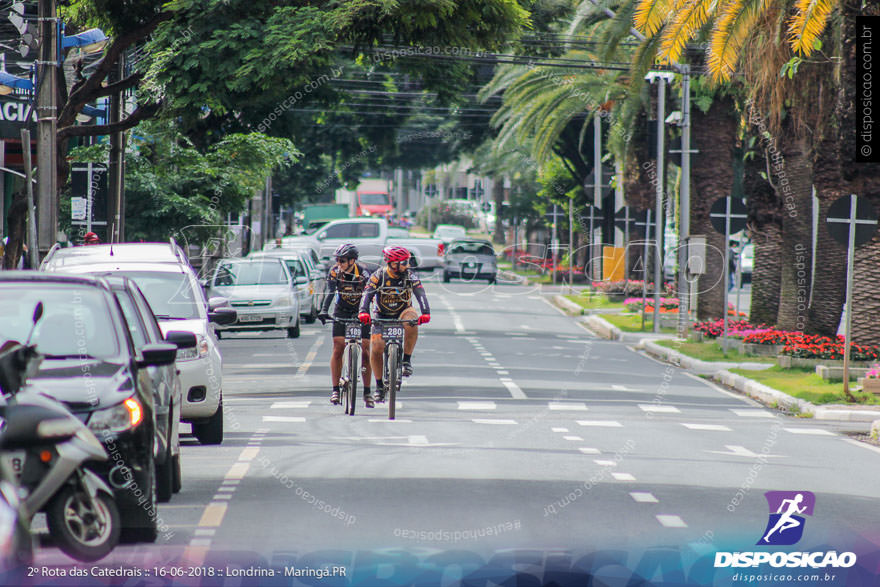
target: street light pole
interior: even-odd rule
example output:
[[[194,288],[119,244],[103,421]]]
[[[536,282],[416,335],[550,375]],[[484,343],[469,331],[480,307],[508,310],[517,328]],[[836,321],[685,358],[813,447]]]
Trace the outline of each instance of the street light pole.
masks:
[[[685,338],[687,334],[691,292],[687,274],[689,232],[690,198],[690,78],[689,65],[683,64],[679,66],[682,74],[682,110],[681,167],[682,179],[680,189],[679,247],[679,313],[678,334],[679,338]]]
[[[56,137],[57,139],[57,92],[56,87],[58,58],[58,22],[56,16],[55,0],[39,0],[38,11],[41,42],[39,52],[36,96],[38,121],[37,136],[37,163],[38,243],[41,256],[48,252],[57,240],[58,224]],[[30,145],[22,145],[23,149],[30,149]]]

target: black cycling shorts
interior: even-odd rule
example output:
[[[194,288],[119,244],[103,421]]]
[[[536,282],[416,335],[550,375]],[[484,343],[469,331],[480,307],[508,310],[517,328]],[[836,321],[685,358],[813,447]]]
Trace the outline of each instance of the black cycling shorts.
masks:
[[[332,337],[344,337],[346,324],[339,322],[333,322],[332,331]],[[361,325],[361,335],[362,339],[369,339],[370,335],[370,329],[369,325]],[[357,319],[357,313],[354,314],[334,315],[334,318],[339,319]]]

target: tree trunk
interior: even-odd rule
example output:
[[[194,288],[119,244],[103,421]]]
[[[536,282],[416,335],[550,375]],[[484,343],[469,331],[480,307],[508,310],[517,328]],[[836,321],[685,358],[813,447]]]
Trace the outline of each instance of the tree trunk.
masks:
[[[782,210],[782,204],[772,187],[762,174],[767,172],[767,161],[762,150],[758,149],[754,157],[745,161],[744,167],[743,188],[747,198],[749,234],[755,249],[751,282],[751,295],[749,319],[753,324],[775,325],[778,312],[781,282]]]
[[[809,304],[804,332],[834,337],[837,333],[845,303],[847,254],[846,247],[835,241],[828,232],[826,222],[828,209],[833,202],[844,194],[844,186],[840,174],[835,172],[838,166],[821,155],[816,162],[814,176],[819,204],[819,219],[815,254],[817,271],[813,278],[812,292],[808,293]]]
[[[23,251],[23,246],[25,239],[26,232],[27,204],[27,199],[24,191],[20,191],[14,194],[12,202],[8,212],[7,218],[9,231],[8,238],[5,248],[2,265],[3,269],[13,269],[18,268],[18,264]]]
[[[811,270],[812,236],[812,168],[808,141],[804,138],[794,138],[782,141],[780,157],[770,156],[773,179],[778,194],[783,203],[783,241],[781,253],[781,283],[779,309],[776,322],[778,328],[790,331],[803,331],[806,326]]]
[[[497,177],[493,179],[492,191],[495,207],[495,225],[493,231],[493,242],[500,244],[506,244],[502,219],[502,214],[504,198],[504,177]]]
[[[753,324],[761,324],[774,325],[778,314],[781,284],[781,255],[783,242],[781,226],[771,223],[767,223],[760,230],[752,232],[752,239],[755,249],[751,291],[751,300],[749,316],[749,321]]]
[[[719,233],[712,227],[709,216],[710,207],[719,198],[730,195],[733,184],[733,150],[736,140],[737,120],[734,116],[735,111],[732,101],[726,97],[716,97],[710,109],[704,114],[698,107],[692,110],[692,131],[693,147],[699,152],[692,156],[691,178],[692,186],[690,205],[690,235],[705,235],[707,244],[705,272],[696,283],[698,296],[697,311],[698,319],[721,318],[727,310],[724,306],[724,272],[728,270],[724,265],[724,250],[729,246],[724,241],[724,235]]]

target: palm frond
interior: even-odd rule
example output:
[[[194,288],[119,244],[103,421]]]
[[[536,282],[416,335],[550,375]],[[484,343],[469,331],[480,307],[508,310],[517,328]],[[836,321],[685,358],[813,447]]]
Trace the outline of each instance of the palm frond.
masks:
[[[641,0],[636,8],[633,21],[635,28],[649,37],[655,34],[661,27],[671,14],[671,0]]]
[[[795,7],[795,14],[789,19],[788,34],[788,41],[793,51],[808,56],[812,53],[815,41],[819,38],[825,28],[829,16],[834,6],[834,0],[797,0]]]
[[[760,17],[767,4],[765,0],[730,0],[723,8],[712,30],[708,56],[708,65],[711,77],[716,82],[728,81],[736,70],[737,64],[743,47],[749,37],[753,32],[753,25]]]
[[[672,63],[678,62],[688,42],[694,38],[707,21],[710,7],[714,4],[714,0],[686,0],[677,9],[673,18],[664,28],[662,41],[659,54],[664,61]]]

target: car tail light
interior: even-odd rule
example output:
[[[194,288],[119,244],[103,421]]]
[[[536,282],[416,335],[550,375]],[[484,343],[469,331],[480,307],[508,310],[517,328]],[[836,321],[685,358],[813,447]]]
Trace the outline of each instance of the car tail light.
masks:
[[[445,244],[441,242],[441,243],[438,244],[437,251],[438,256],[442,256],[444,253],[445,248]]]

